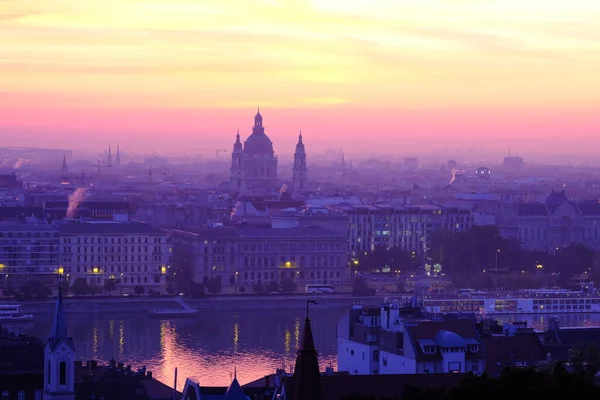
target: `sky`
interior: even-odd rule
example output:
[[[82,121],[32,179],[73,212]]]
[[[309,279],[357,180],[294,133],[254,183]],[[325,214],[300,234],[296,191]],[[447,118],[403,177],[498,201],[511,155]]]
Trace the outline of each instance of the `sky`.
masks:
[[[0,141],[6,145],[43,145],[75,148],[104,147],[111,142],[148,151],[230,149],[238,127],[243,137],[249,135],[257,105],[261,107],[266,128],[278,153],[292,153],[297,134],[301,129],[308,148],[340,147],[355,152],[370,150],[396,154],[473,145],[521,154],[572,152],[592,155],[600,143],[600,1],[594,0],[347,0],[0,0]]]

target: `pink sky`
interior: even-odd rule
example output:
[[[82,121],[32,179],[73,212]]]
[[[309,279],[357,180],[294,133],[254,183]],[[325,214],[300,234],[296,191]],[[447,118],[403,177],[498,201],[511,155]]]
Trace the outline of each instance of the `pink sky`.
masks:
[[[526,154],[564,152],[594,154],[599,145],[600,63],[600,1],[582,0],[525,3],[515,0],[458,1],[454,0],[254,0],[225,0],[221,2],[193,0],[110,0],[91,2],[14,0],[0,3],[0,25],[4,33],[0,38],[0,140],[7,145],[43,145],[81,149],[119,142],[138,151],[176,151],[209,148],[230,149],[237,128],[247,137],[257,105],[261,106],[267,130],[278,153],[291,153],[297,132],[302,128],[308,148],[342,147],[353,152],[368,150],[393,154],[472,145],[504,153],[511,147],[515,153]]]

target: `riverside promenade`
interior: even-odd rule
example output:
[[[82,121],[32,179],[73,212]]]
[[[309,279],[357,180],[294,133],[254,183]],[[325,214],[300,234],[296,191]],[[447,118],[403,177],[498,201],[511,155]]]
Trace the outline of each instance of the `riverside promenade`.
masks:
[[[306,299],[317,300],[320,307],[328,308],[343,307],[348,307],[356,303],[361,303],[367,305],[375,305],[382,302],[385,297],[379,296],[358,297],[345,294],[335,294],[315,295],[302,294],[298,295],[282,295],[210,296],[200,299],[182,299],[186,304],[199,311],[218,310],[224,311],[249,310],[275,310],[288,309],[292,310],[306,308]],[[177,297],[165,297],[155,298],[144,296],[131,296],[125,297],[116,296],[112,297],[83,298],[71,297],[66,298],[63,306],[66,313],[73,314],[98,313],[147,313],[152,310],[172,310],[182,307]],[[20,304],[23,312],[37,314],[53,313],[55,302],[52,298],[44,301],[25,301],[21,302],[9,301],[3,301],[2,304]]]

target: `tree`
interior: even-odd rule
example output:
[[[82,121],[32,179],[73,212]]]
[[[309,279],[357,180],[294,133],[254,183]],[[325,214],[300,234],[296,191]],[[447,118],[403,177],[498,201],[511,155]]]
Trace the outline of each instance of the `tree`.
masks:
[[[216,294],[220,292],[222,288],[221,276],[219,275],[216,277],[210,278],[206,283],[205,285],[208,292],[212,294]]]
[[[265,291],[265,286],[260,282],[258,282],[252,286],[252,288],[253,292],[258,294],[266,292]]]
[[[47,298],[52,294],[52,290],[46,286],[40,281],[36,280],[31,280],[25,282],[22,287],[21,292],[25,299],[30,299],[43,300]]]
[[[269,282],[267,286],[267,291],[271,293],[280,291],[279,290],[279,284],[275,281],[273,280]]]
[[[363,277],[358,277],[354,279],[353,286],[352,294],[356,296],[360,296],[375,295],[376,291],[372,288],[369,288],[366,281]]]
[[[6,297],[14,296],[15,292],[13,287],[11,286],[7,286],[9,287],[4,288],[2,294],[3,292],[3,296]]]
[[[90,294],[94,295],[102,293],[103,287],[100,286],[96,284],[92,283],[89,287],[89,290]]]
[[[292,292],[296,291],[297,286],[293,279],[287,278],[282,281],[280,286],[280,290],[283,292]]]
[[[110,293],[116,289],[116,285],[114,280],[112,279],[108,279],[110,280],[105,281],[104,286],[104,291],[106,291],[110,296]]]
[[[593,250],[582,243],[578,243],[569,246],[562,249],[556,254],[559,271],[563,274],[569,277],[582,274],[591,270],[594,265],[595,258],[596,256]]]
[[[173,295],[175,291],[175,290],[172,284],[168,284],[166,287],[166,290],[169,295]]]
[[[87,281],[83,278],[76,278],[71,287],[71,292],[76,296],[85,295],[90,293],[90,289],[88,284]]]
[[[205,295],[205,287],[203,283],[196,282],[192,282],[190,285],[190,297],[194,299],[198,299],[204,297]]]
[[[143,295],[145,293],[145,289],[141,284],[140,286],[139,284],[135,286],[134,289],[135,294],[139,295]]]
[[[395,247],[388,249],[380,246],[371,252],[361,253],[358,258],[357,269],[363,272],[370,272],[376,270],[381,270],[389,268],[391,271],[402,270],[409,270],[414,265],[414,261],[410,254],[399,248]]]

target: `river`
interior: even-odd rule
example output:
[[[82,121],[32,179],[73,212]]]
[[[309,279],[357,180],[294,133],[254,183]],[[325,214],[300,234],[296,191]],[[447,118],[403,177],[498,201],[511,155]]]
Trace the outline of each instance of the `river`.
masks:
[[[284,365],[288,371],[295,361],[295,353],[300,341],[305,310],[203,311],[199,317],[191,319],[161,320],[151,318],[143,314],[67,314],[68,331],[74,338],[78,359],[95,359],[107,362],[112,358],[136,368],[146,366],[158,380],[173,386],[174,368],[178,367],[178,388],[181,388],[187,377],[208,386],[225,386],[229,384],[234,367],[242,384],[261,378]],[[336,366],[336,338],[337,322],[350,307],[321,308],[315,307],[311,312],[312,325],[316,346],[320,354],[320,364],[322,369],[329,365]],[[13,329],[41,338],[46,337],[50,330],[52,321],[52,314],[39,314],[34,322],[12,325]],[[600,326],[600,314],[558,314],[561,326]],[[550,315],[509,316],[495,316],[500,320],[526,320],[530,325],[542,330]]]

